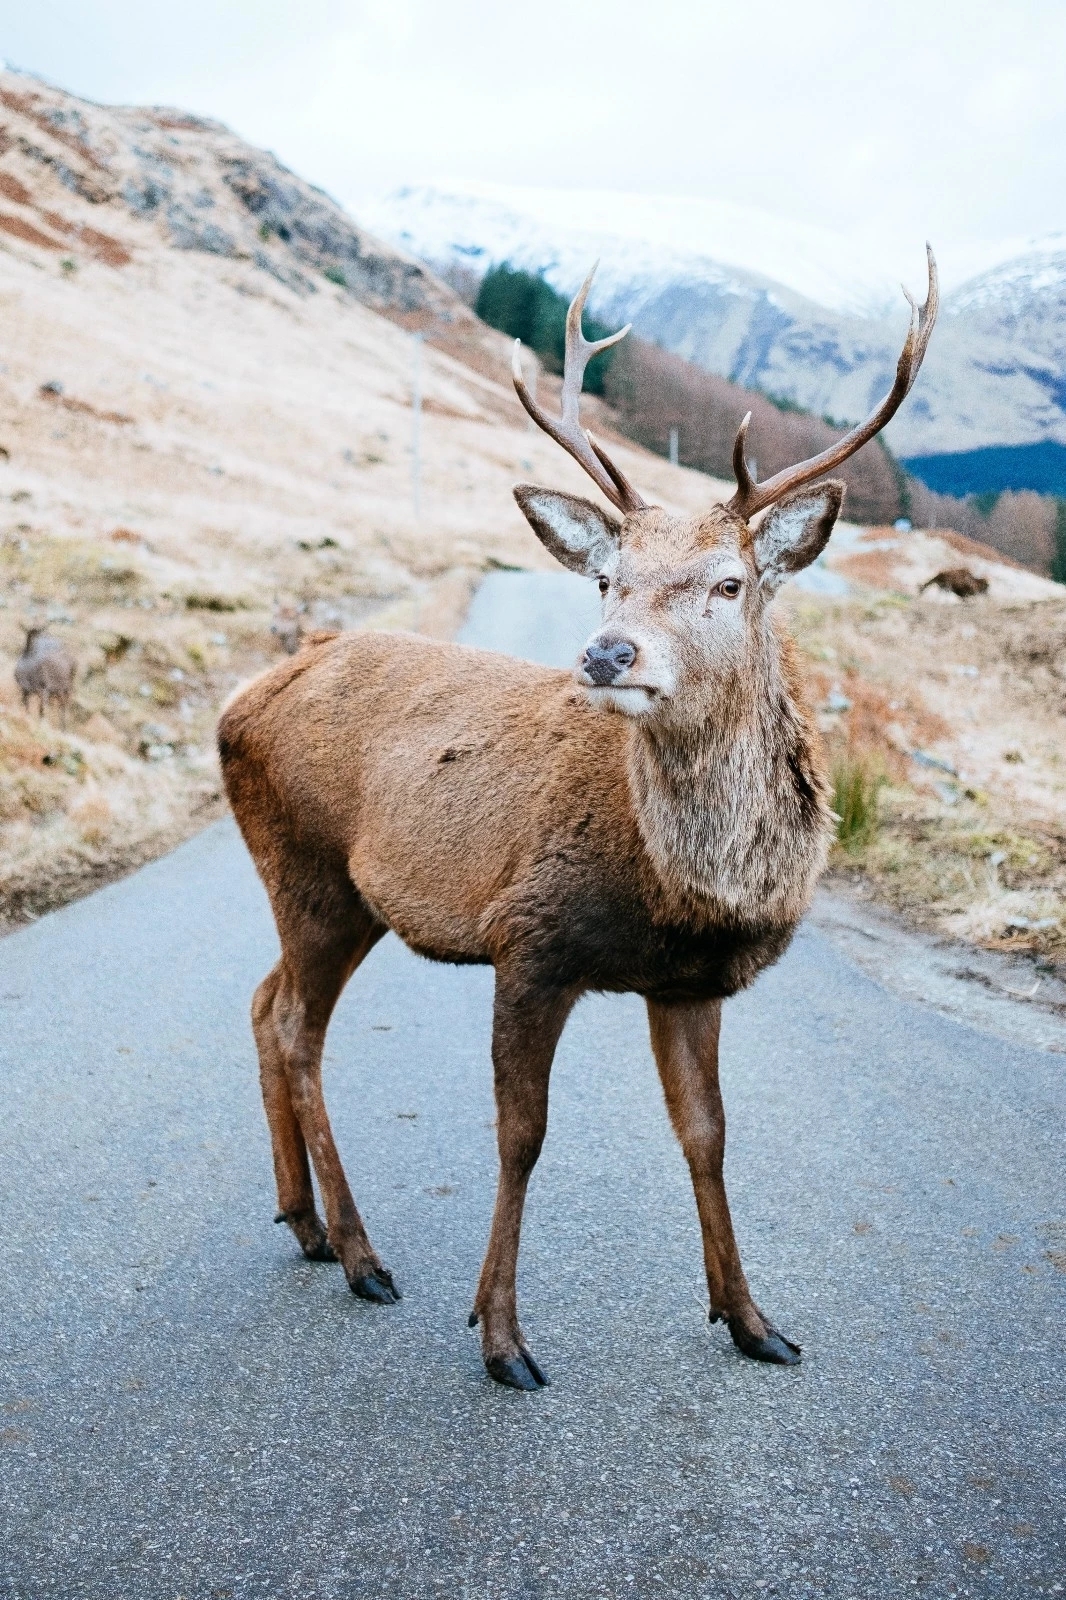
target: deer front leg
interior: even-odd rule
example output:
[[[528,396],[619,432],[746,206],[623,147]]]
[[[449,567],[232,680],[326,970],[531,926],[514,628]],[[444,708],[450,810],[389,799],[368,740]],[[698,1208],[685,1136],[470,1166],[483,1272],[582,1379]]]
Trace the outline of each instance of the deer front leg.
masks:
[[[750,1294],[735,1240],[723,1177],[725,1142],[725,1115],[719,1086],[718,1063],[721,1001],[668,1004],[647,1001],[651,1038],[670,1118],[689,1165],[701,1226],[712,1321],[725,1320],[735,1344],[747,1356],[770,1363],[793,1365],[800,1360],[800,1348],[778,1332],[759,1311]]]
[[[545,990],[514,983],[498,973],[494,1008],[493,1057],[500,1173],[489,1243],[469,1324],[481,1324],[482,1355],[489,1375],[500,1384],[523,1390],[534,1390],[548,1382],[525,1343],[517,1316],[516,1273],[523,1209],[529,1179],[540,1152],[547,1124],[549,1077],[556,1044],[577,995],[571,991]]]

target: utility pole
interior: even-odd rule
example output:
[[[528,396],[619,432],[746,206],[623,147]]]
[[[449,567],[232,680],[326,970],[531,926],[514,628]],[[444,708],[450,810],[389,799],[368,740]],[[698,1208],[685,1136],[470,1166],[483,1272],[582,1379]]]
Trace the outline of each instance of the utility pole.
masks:
[[[420,520],[421,484],[421,458],[422,364],[422,350],[423,334],[416,331],[413,335],[414,349],[412,411],[412,487],[414,515],[416,523]]]
[[[679,456],[679,432],[676,426],[669,429],[669,460],[671,465],[678,466]]]

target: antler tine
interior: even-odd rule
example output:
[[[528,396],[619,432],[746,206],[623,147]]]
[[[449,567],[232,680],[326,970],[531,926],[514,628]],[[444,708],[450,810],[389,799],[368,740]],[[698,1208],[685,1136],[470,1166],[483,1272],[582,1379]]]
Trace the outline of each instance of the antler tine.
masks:
[[[911,319],[906,339],[897,364],[895,380],[889,393],[866,421],[853,428],[833,446],[804,462],[783,470],[761,484],[753,480],[746,462],[745,441],[750,414],[742,421],[734,446],[733,465],[738,487],[728,506],[746,520],[791,491],[815,480],[844,462],[885,427],[912,388],[922,364],[939,310],[939,291],[937,267],[931,246],[927,243],[928,283],[926,300],[920,307],[905,286],[903,291],[911,307]]]
[[[588,341],[583,335],[582,320],[585,303],[595,274],[599,265],[598,260],[593,265],[567,311],[562,405],[564,419],[577,423],[579,401],[585,370],[590,359],[596,354],[612,346],[628,335],[632,325],[628,324],[614,334],[597,341]]]
[[[631,324],[598,341],[585,340],[581,325],[583,309],[598,263],[592,267],[567,312],[561,416],[557,419],[551,417],[531,398],[522,374],[520,341],[516,340],[512,360],[512,376],[519,399],[534,422],[576,459],[612,504],[624,514],[643,508],[645,502],[603,450],[580,425],[580,398],[584,374],[588,362],[595,354],[616,344],[629,333]]]
[[[750,409],[745,415],[738,430],[733,448],[732,465],[735,478],[738,485],[738,495],[749,496],[754,492],[756,486],[746,460],[746,438],[752,415]]]

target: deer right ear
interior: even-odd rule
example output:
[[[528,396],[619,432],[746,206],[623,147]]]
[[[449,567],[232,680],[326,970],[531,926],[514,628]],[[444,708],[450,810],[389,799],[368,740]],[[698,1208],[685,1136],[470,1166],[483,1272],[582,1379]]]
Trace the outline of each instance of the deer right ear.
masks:
[[[553,556],[568,568],[583,575],[594,576],[617,550],[622,524],[589,500],[523,483],[514,488],[515,499],[534,532]]]
[[[762,587],[773,594],[793,574],[813,563],[827,543],[844,499],[845,484],[837,480],[829,480],[809,489],[804,488],[784,498],[775,505],[753,536],[752,548]]]

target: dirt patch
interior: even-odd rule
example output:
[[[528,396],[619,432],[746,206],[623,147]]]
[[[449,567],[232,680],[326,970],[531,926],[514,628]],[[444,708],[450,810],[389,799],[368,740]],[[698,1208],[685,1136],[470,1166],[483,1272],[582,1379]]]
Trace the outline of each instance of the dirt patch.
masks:
[[[422,401],[422,409],[426,414],[441,417],[449,417],[461,420],[479,420],[478,413],[460,408],[432,399]]]
[[[41,386],[38,391],[40,398],[73,413],[92,417],[98,420],[120,425],[131,425],[134,419],[126,413],[108,410],[101,410],[90,403],[65,394],[53,382]]]
[[[121,242],[109,235],[82,224],[77,230],[76,236],[81,245],[88,249],[95,259],[115,269],[128,265],[133,258],[131,253]]]
[[[0,232],[29,244],[52,251],[57,251],[63,248],[62,241],[55,238],[20,217],[8,213],[0,212]]]
[[[834,563],[835,568],[853,582],[877,589],[890,590],[896,586],[896,565],[890,553],[880,550],[860,551],[838,558]]]
[[[13,202],[27,205],[32,203],[32,198],[30,190],[12,174],[0,170],[0,195]]]
[[[86,224],[73,223],[58,213],[41,208],[39,215],[46,224],[67,239],[82,246],[96,259],[107,265],[118,268],[128,265],[132,258],[131,252],[117,239]]]

